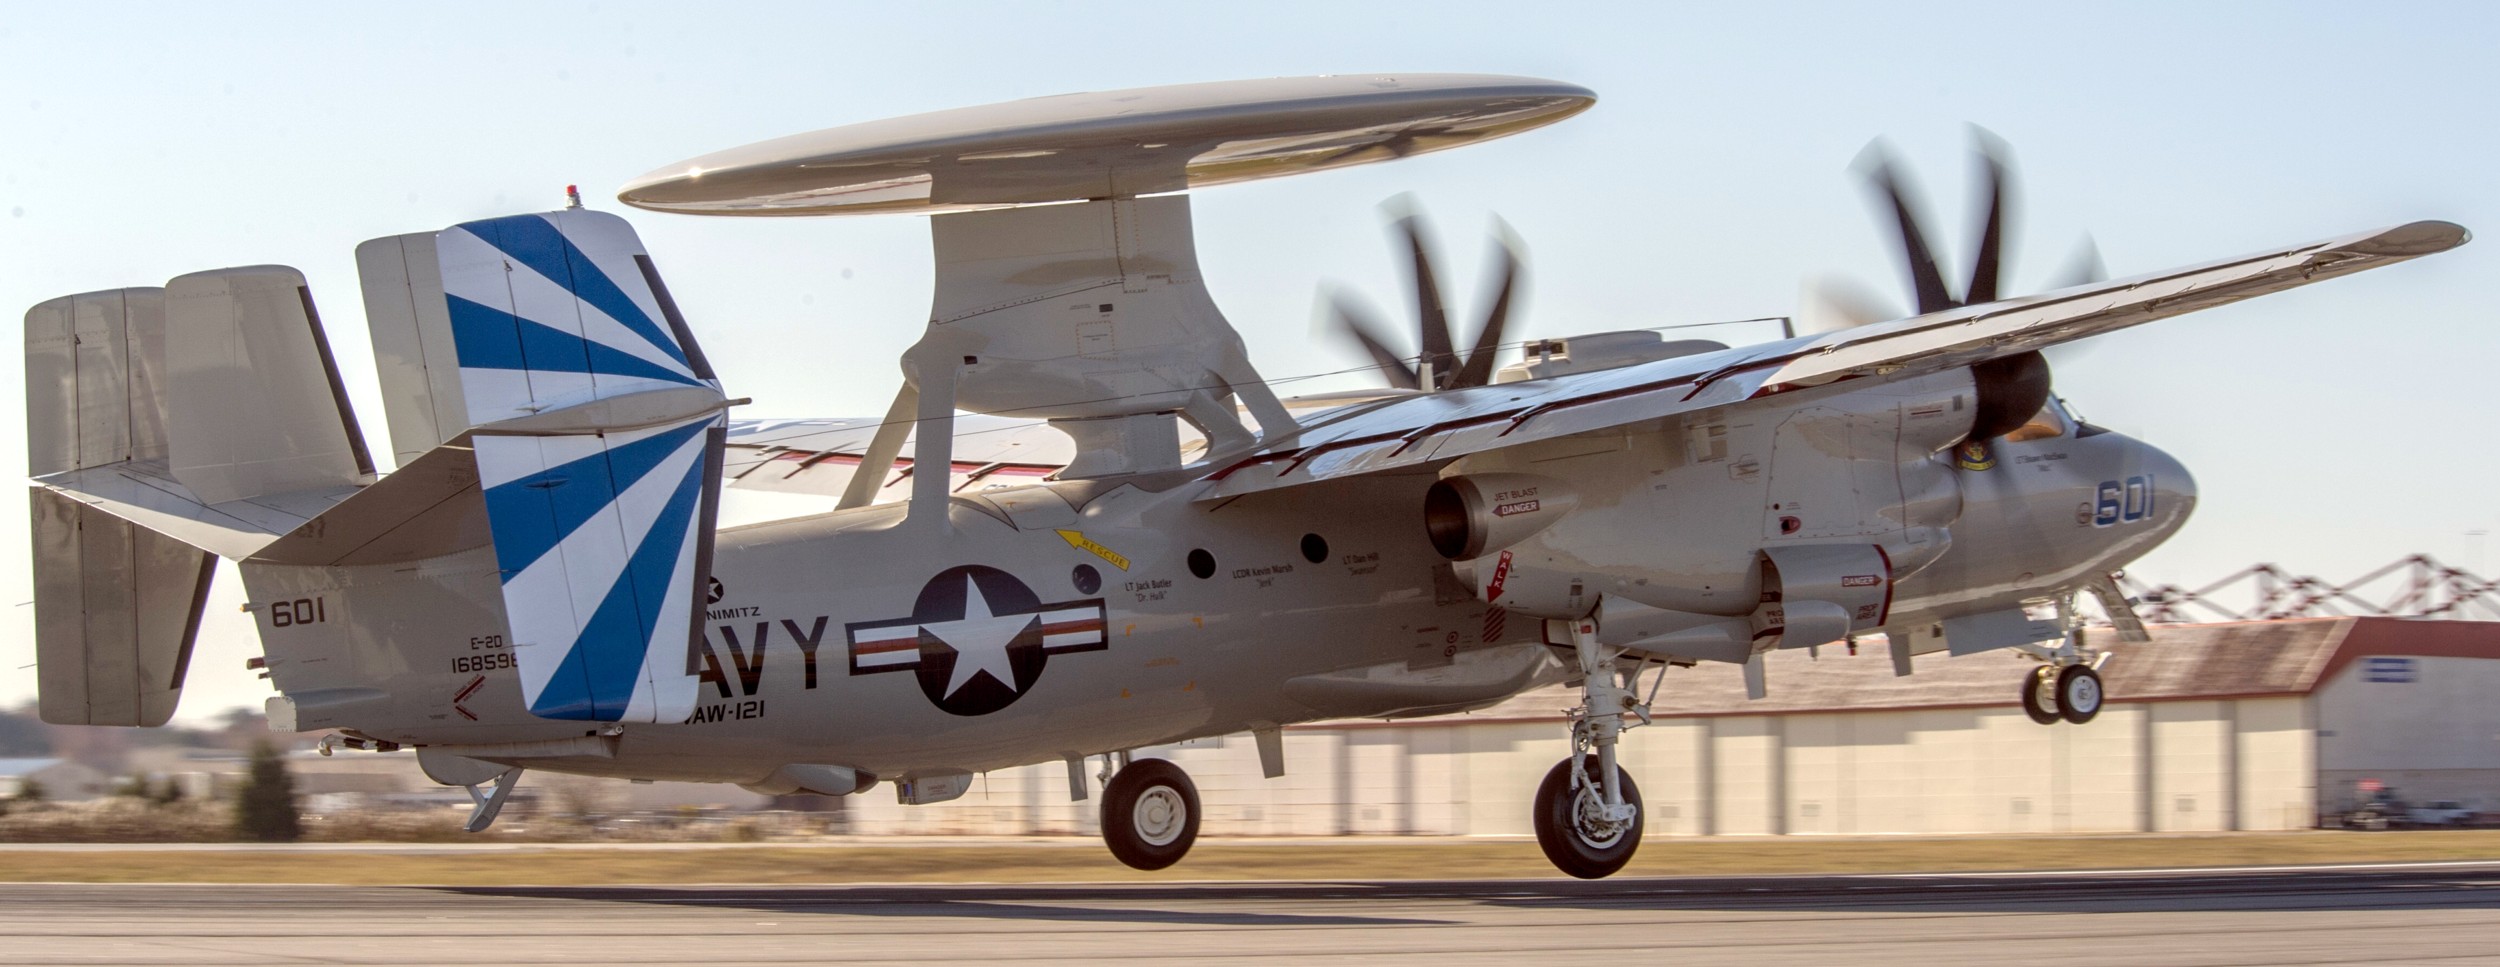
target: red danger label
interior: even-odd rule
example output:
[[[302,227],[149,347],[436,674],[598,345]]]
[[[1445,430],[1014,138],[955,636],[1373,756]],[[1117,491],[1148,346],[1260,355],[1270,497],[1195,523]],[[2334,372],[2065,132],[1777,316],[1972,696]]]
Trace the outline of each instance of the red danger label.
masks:
[[[1499,505],[1494,510],[1494,514],[1498,517],[1503,517],[1534,512],[1540,509],[1541,501],[1532,499]]]
[[[1488,602],[1498,600],[1503,592],[1512,561],[1512,553],[1506,550],[1501,553],[1487,585],[1486,594]]]

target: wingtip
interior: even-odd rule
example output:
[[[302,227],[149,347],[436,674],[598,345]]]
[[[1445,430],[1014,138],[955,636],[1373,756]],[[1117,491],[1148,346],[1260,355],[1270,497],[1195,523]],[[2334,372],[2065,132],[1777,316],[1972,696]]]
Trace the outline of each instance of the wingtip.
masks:
[[[2472,237],[2470,231],[2458,224],[2436,220],[2411,222],[2385,231],[2347,247],[2348,251],[2363,255],[2386,257],[2412,257],[2437,253],[2458,247],[2470,241]]]

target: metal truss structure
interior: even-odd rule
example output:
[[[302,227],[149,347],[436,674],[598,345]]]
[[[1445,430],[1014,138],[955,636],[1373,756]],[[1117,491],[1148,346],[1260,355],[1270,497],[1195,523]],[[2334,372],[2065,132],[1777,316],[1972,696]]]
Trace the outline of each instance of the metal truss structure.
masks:
[[[2339,583],[2292,572],[2273,564],[2258,564],[2194,589],[2168,584],[2153,587],[2121,574],[2118,583],[2144,622],[2178,623],[2342,616],[2380,616],[2466,620],[2500,620],[2500,579],[2487,578],[2423,555],[2412,555]]]

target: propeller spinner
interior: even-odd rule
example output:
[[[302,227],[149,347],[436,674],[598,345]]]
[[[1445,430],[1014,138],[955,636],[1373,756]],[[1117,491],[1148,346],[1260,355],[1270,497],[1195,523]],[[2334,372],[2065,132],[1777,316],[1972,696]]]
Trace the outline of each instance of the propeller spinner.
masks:
[[[1394,388],[1436,390],[1486,385],[1492,381],[1513,297],[1521,282],[1522,262],[1517,237],[1497,221],[1490,273],[1494,292],[1469,351],[1460,355],[1440,287],[1434,251],[1426,237],[1421,214],[1399,198],[1383,207],[1395,215],[1392,231],[1411,258],[1410,290],[1414,300],[1418,353],[1402,353],[1395,349],[1389,330],[1363,301],[1339,291],[1328,300],[1334,328],[1361,346]]]

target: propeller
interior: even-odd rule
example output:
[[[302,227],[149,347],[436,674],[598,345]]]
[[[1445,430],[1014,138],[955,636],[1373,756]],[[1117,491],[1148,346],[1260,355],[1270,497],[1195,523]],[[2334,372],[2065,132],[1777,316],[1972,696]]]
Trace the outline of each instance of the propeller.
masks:
[[[1870,144],[1853,166],[1862,176],[1879,209],[1895,230],[1894,249],[1905,271],[1916,315],[2000,300],[2007,267],[2007,226],[2011,219],[2011,150],[1993,134],[1974,125],[1979,220],[1968,268],[1957,289],[1938,262],[1916,197],[1889,147],[1880,139]],[[1972,368],[1979,398],[1970,440],[1987,440],[2018,428],[2045,403],[2051,391],[2049,360],[2036,351],[1981,362]],[[1819,280],[1807,286],[1808,303],[1837,324],[1817,327],[1827,330],[1866,324],[1898,316],[1864,288],[1839,280]],[[2097,248],[2087,236],[2078,252],[2052,278],[2052,289],[2095,283],[2106,278]]]
[[[2010,261],[2007,254],[2008,225],[2012,221],[2010,148],[1994,134],[1973,126],[1978,172],[1977,195],[1980,214],[1969,266],[1957,289],[1938,263],[1915,190],[1888,145],[1880,139],[1870,144],[1852,167],[1863,177],[1884,221],[1894,229],[1892,240],[1906,276],[1916,315],[2002,299],[2002,283]],[[1903,315],[1861,287],[1842,279],[1826,278],[1808,282],[1806,298],[1828,324],[1812,327],[1826,331],[1896,318]],[[2099,282],[2106,278],[2096,245],[2087,236],[2067,264],[2051,277],[2051,289]]]
[[[1489,278],[1491,291],[1484,317],[1466,353],[1459,353],[1439,281],[1438,262],[1419,211],[1403,195],[1382,206],[1393,216],[1391,231],[1410,259],[1409,284],[1415,310],[1416,352],[1401,352],[1397,347],[1403,344],[1367,303],[1343,290],[1333,290],[1327,297],[1334,329],[1361,347],[1393,387],[1414,390],[1441,390],[1485,385],[1491,382],[1511,307],[1522,281],[1521,243],[1497,218]]]

